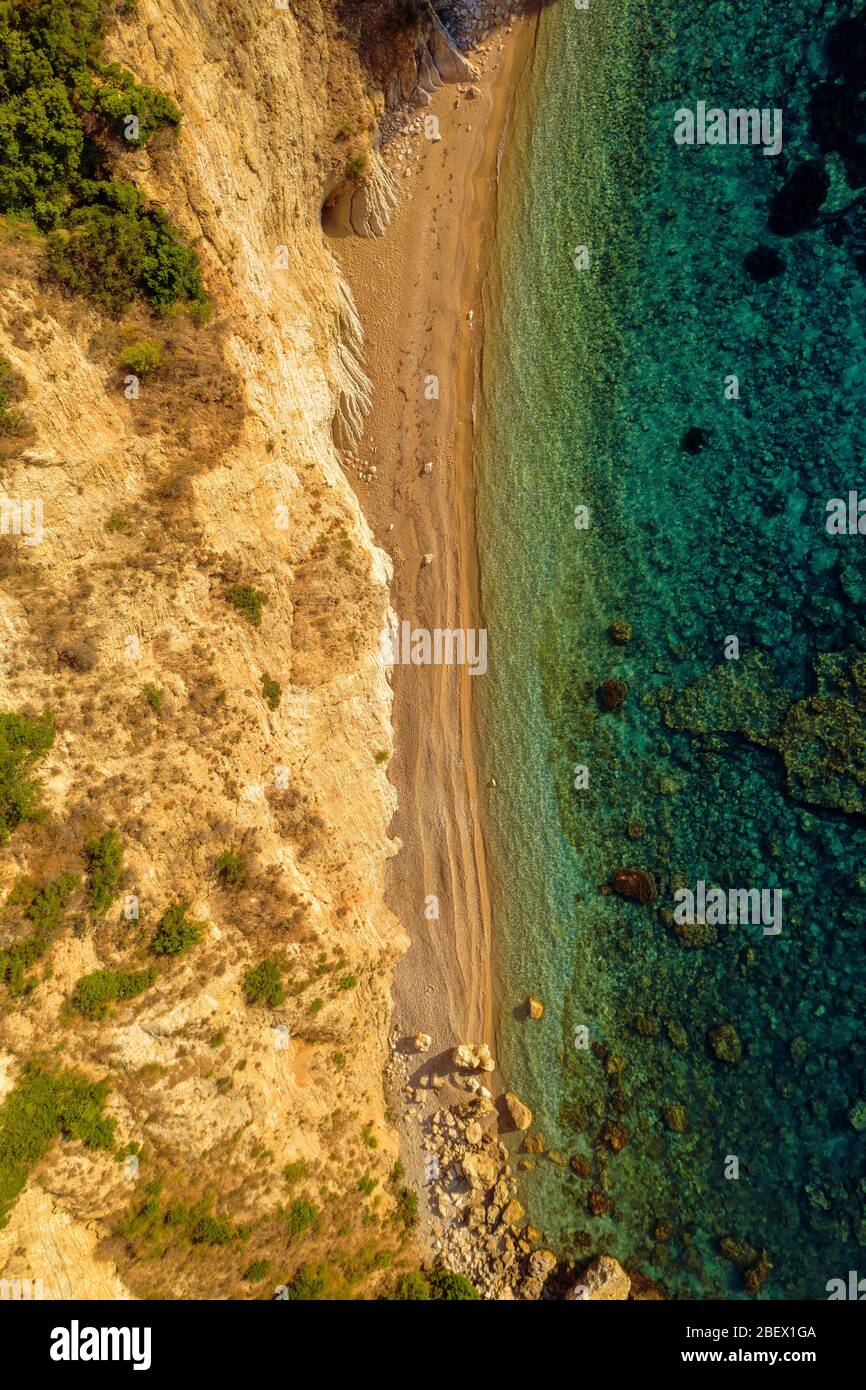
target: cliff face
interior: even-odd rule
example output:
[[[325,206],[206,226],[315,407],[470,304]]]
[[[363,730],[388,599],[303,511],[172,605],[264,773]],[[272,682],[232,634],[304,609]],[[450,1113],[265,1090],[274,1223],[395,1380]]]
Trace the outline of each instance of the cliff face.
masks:
[[[383,1101],[391,968],[406,943],[380,896],[394,798],[386,776],[391,694],[377,646],[386,619],[388,570],[338,465],[331,422],[351,432],[366,399],[357,317],[321,230],[320,207],[375,123],[376,97],[348,39],[320,4],[227,7],[204,0],[139,0],[136,16],[111,33],[107,54],[173,96],[185,114],[179,138],[120,155],[118,168],[164,208],[198,250],[215,313],[207,324],[130,312],[118,322],[62,295],[41,276],[38,242],[10,226],[0,231],[0,347],[24,386],[19,436],[0,440],[4,496],[43,503],[43,538],[6,535],[0,541],[0,710],[54,712],[58,737],[42,768],[45,822],[19,827],[0,854],[3,896],[22,873],[39,885],[63,871],[81,873],[86,838],[114,825],[126,849],[120,893],[138,897],[140,917],[124,918],[119,897],[103,917],[85,911],[59,934],[31,995],[11,998],[0,984],[0,1099],[14,1088],[25,1060],[37,1054],[112,1084],[105,1112],[117,1122],[117,1143],[141,1145],[138,1176],[112,1155],[60,1140],[34,1169],[0,1236],[0,1276],[42,1278],[46,1296],[245,1294],[238,1272],[253,1254],[276,1251],[275,1278],[297,1264],[275,1210],[301,1194],[318,1205],[320,1241],[326,1241],[329,1209],[351,1226],[364,1173],[382,1185],[396,1152]],[[116,1235],[149,1179],[162,1178],[165,1201],[215,1194],[217,1207],[252,1232],[230,1260],[193,1249],[158,1261],[148,1240]],[[75,982],[95,968],[142,968],[159,917],[178,900],[205,929],[197,947],[160,965],[154,986],[97,1023],[68,1008]],[[276,1009],[247,1003],[242,978],[253,964],[277,958],[288,995]],[[136,386],[117,364],[121,350],[145,337],[161,344],[163,366]],[[248,585],[264,594],[260,627],[227,601],[232,585]],[[229,847],[247,862],[246,886],[224,887],[214,860]],[[388,1239],[391,1196],[381,1196],[368,1223]],[[263,675],[283,687],[276,710],[263,698]],[[282,1168],[305,1163],[300,1186],[288,1191]]]

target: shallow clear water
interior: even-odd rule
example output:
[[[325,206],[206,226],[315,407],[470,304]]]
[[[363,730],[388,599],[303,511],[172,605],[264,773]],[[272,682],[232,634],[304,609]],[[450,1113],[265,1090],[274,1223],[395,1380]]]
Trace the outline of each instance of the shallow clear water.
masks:
[[[826,37],[850,6],[739,3],[550,6],[503,170],[504,204],[488,295],[479,499],[490,667],[483,696],[487,764],[498,780],[492,803],[505,1061],[513,1086],[531,1104],[548,1150],[585,1157],[585,1176],[542,1156],[522,1179],[529,1216],[562,1251],[606,1249],[652,1273],[673,1297],[745,1296],[743,1270],[756,1261],[722,1254],[725,1236],[767,1253],[773,1266],[761,1296],[826,1298],[826,1282],[866,1263],[866,1136],[850,1119],[866,1096],[863,759],[866,697],[856,660],[865,649],[866,536],[826,534],[825,503],[865,484],[862,402],[866,361],[862,191],[857,151],[832,152],[814,117],[815,90],[834,80],[821,108],[843,109],[855,78],[834,68]],[[783,889],[783,932],[773,937],[755,925],[720,926],[706,945],[684,945],[671,920],[675,888],[702,880],[725,887]],[[783,108],[784,149],[775,159],[750,146],[677,146],[672,113],[701,99],[714,106]],[[768,229],[769,202],[805,159],[827,172],[830,188],[812,226],[787,236]],[[657,897],[647,905],[605,891],[613,871],[630,866],[653,873]],[[742,264],[759,244],[782,255],[784,271],[762,284]],[[730,1023],[742,1044],[737,1063],[715,1057],[709,1031]],[[597,689],[612,676],[629,683],[621,710],[603,711]],[[531,1024],[519,1007],[530,990],[545,1000],[545,1019]],[[607,633],[614,618],[632,624],[632,641],[616,646]],[[673,1132],[663,1112],[682,1105],[686,1132]],[[589,245],[589,270],[574,269],[575,247]],[[573,768],[589,768],[589,788],[574,790]],[[697,453],[682,444],[690,428],[704,432]],[[725,660],[726,638],[738,637],[740,660]],[[578,505],[590,508],[589,529],[575,528]],[[739,399],[725,399],[731,375],[739,377]]]

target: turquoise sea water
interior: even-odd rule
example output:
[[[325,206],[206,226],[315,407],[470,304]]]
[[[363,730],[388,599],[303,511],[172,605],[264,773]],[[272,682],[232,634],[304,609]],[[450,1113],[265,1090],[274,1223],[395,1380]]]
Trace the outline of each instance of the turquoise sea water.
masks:
[[[608,1250],[653,1275],[672,1297],[742,1297],[757,1266],[762,1297],[825,1298],[827,1281],[866,1264],[866,1052],[866,796],[866,535],[827,535],[825,503],[866,485],[863,406],[866,387],[866,168],[858,137],[866,63],[866,31],[855,4],[592,3],[588,12],[560,2],[544,11],[531,78],[522,95],[503,168],[503,207],[486,305],[479,513],[490,668],[482,698],[486,762],[498,781],[491,803],[505,1074],[531,1106],[548,1151],[521,1180],[529,1217],[563,1254]],[[778,937],[749,924],[676,931],[673,892],[701,880],[724,887],[782,889],[785,918]],[[765,158],[759,147],[676,145],[673,112],[704,99],[709,106],[782,108],[783,153]],[[625,901],[606,887],[621,867],[653,874],[653,902]],[[710,1033],[724,1024],[736,1031],[739,1061],[715,1056]],[[606,712],[597,692],[610,677],[629,684],[622,708]],[[530,991],[545,1000],[544,1020],[530,1023],[520,1007]],[[632,625],[632,641],[618,646],[607,631],[615,618]],[[589,788],[574,790],[574,766],[589,768]],[[574,269],[576,246],[589,246],[589,269]],[[589,507],[589,529],[576,529],[575,507]],[[724,659],[728,637],[738,637],[740,659]],[[726,378],[737,376],[739,399],[726,399]]]

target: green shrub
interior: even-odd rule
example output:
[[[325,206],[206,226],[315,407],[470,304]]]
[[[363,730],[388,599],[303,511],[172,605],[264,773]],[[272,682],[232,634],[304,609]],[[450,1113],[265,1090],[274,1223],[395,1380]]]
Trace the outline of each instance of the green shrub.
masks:
[[[106,913],[116,895],[124,853],[124,848],[114,828],[109,828],[102,836],[89,839],[85,848],[88,894],[91,908],[98,913]]]
[[[69,213],[62,226],[48,236],[48,261],[53,273],[71,292],[86,295],[112,313],[120,313],[140,294],[158,308],[167,308],[179,300],[204,300],[197,255],[182,242],[163,212],[146,206],[134,186],[113,181],[87,185],[93,200]]]
[[[100,52],[108,7],[105,0],[71,0],[59,5],[50,0],[8,0],[0,5],[0,212],[34,220],[39,229],[52,234],[48,261],[65,283],[115,310],[139,293],[161,306],[183,298],[203,300],[196,254],[181,242],[162,213],[146,205],[133,184],[99,179],[106,162],[102,149],[108,136],[141,146],[158,127],[177,127],[181,112],[163,92],[136,83],[132,75],[116,64],[100,62]],[[106,206],[105,188],[125,190],[126,207]],[[135,140],[127,140],[129,115],[138,117],[139,127]]]
[[[247,971],[244,977],[244,989],[248,1004],[266,1004],[272,1007],[280,1005],[286,997],[282,982],[279,968],[275,962],[267,960]]]
[[[430,1287],[422,1272],[418,1271],[410,1271],[400,1276],[393,1288],[385,1297],[388,1301],[429,1301],[431,1297]]]
[[[282,690],[280,684],[266,674],[263,674],[261,678],[262,694],[267,703],[272,710],[276,710],[279,706]]]
[[[326,1275],[322,1267],[306,1264],[299,1267],[292,1278],[285,1286],[287,1299],[291,1301],[314,1301],[320,1299],[325,1292],[327,1285]]]
[[[143,146],[159,127],[178,127],[182,121],[181,112],[170,98],[160,90],[136,83],[133,75],[118,64],[100,64],[99,71],[100,84],[93,93],[93,109],[109,123],[117,137],[134,147]],[[135,139],[130,132],[128,116],[138,117],[138,135]]]
[[[166,910],[149,947],[157,956],[172,956],[181,954],[199,941],[203,932],[203,924],[187,919],[186,914],[189,908],[189,903],[173,903]]]
[[[303,1198],[298,1198],[293,1201],[285,1216],[286,1226],[290,1238],[296,1238],[313,1228],[318,1221],[319,1211],[315,1204]]]
[[[14,432],[20,422],[20,415],[18,411],[12,408],[12,403],[17,393],[18,380],[10,362],[5,356],[0,355],[0,435]]]
[[[152,684],[146,684],[143,688],[142,693],[151,710],[158,715],[162,714],[164,707],[164,693],[156,686]]]
[[[459,1301],[478,1301],[480,1296],[472,1283],[461,1274],[448,1271],[438,1262],[426,1275],[431,1291],[431,1296],[434,1300]]]
[[[0,1107],[0,1224],[25,1185],[30,1173],[59,1136],[81,1140],[90,1148],[112,1149],[114,1141],[114,1121],[104,1118],[103,1109],[109,1088],[107,1082],[94,1083],[75,1071],[48,1071],[39,1062],[29,1062]]]
[[[393,1215],[395,1221],[407,1231],[411,1231],[418,1224],[418,1197],[416,1192],[411,1188],[404,1186],[396,1192],[396,1205]]]
[[[138,971],[101,969],[82,977],[76,985],[71,998],[72,1006],[86,1018],[99,1022],[107,1016],[113,1003],[134,998],[152,985],[156,978],[156,970],[152,967]]]
[[[33,988],[36,982],[34,978],[28,979],[26,972],[44,957],[62,927],[68,898],[80,882],[76,875],[62,874],[38,892],[30,880],[18,880],[7,901],[8,906],[23,906],[25,919],[35,928],[30,936],[0,951],[0,979],[6,983],[13,994],[21,994]]]
[[[246,1226],[233,1223],[229,1216],[213,1214],[213,1197],[209,1195],[190,1206],[184,1202],[163,1203],[161,1196],[161,1182],[155,1181],[145,1186],[143,1199],[123,1220],[119,1230],[133,1248],[160,1255],[181,1245],[222,1246],[246,1240],[250,1232]]]
[[[391,1291],[385,1295],[386,1299],[394,1301],[468,1301],[479,1300],[480,1296],[471,1282],[462,1275],[449,1272],[438,1262],[430,1271],[411,1271],[400,1276]]]
[[[306,1161],[302,1160],[295,1160],[286,1164],[283,1169],[283,1175],[289,1187],[293,1186],[298,1182],[304,1180],[309,1177],[309,1167]]]
[[[241,1276],[244,1281],[252,1283],[259,1282],[267,1276],[271,1268],[271,1262],[265,1258],[253,1261],[246,1267]]]
[[[127,347],[121,354],[119,360],[120,367],[131,372],[139,377],[145,378],[160,367],[162,360],[162,350],[160,344],[145,340],[137,344]]]
[[[355,989],[358,985],[358,978],[353,974],[348,974],[340,978],[338,985],[338,989],[343,992]]]
[[[267,602],[267,597],[263,592],[245,584],[235,584],[229,588],[226,595],[227,601],[243,614],[254,627],[261,627],[263,605]]]
[[[55,734],[52,716],[48,712],[39,719],[12,713],[1,713],[0,718],[0,845],[7,843],[11,831],[23,822],[37,818],[38,810],[39,784],[33,775],[34,766],[52,747]]]
[[[242,888],[247,882],[247,868],[243,858],[230,849],[225,849],[218,858],[216,865],[217,874],[224,886],[230,888]]]

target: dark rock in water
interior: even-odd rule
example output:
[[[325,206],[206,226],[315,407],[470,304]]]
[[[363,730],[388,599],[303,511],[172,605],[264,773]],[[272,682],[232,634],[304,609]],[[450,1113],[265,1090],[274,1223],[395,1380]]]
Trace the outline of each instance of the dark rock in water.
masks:
[[[673,1133],[685,1133],[687,1128],[687,1113],[684,1106],[677,1104],[662,1107],[662,1114],[667,1128]]]
[[[637,901],[641,903],[648,903],[654,899],[656,890],[654,878],[650,873],[642,869],[632,868],[615,870],[610,881],[613,889],[619,896]]]
[[[767,1250],[761,1250],[756,1263],[745,1270],[743,1274],[743,1280],[746,1290],[751,1294],[758,1293],[773,1269]]]
[[[611,622],[608,631],[609,637],[616,645],[624,645],[631,641],[632,637],[632,628],[631,624],[624,620],[616,619]]]
[[[712,1050],[717,1059],[730,1064],[737,1064],[742,1058],[742,1044],[734,1027],[730,1024],[723,1024],[711,1030],[709,1034],[709,1043]]]
[[[686,432],[682,440],[682,446],[683,450],[693,456],[697,456],[709,444],[709,436],[707,432],[701,428],[697,427],[691,427]]]
[[[615,711],[621,707],[628,694],[629,688],[626,682],[617,678],[609,678],[603,682],[599,692],[601,702],[604,709],[609,712]]]
[[[601,1191],[596,1189],[591,1192],[588,1202],[588,1210],[591,1215],[596,1216],[601,1216],[610,1213],[612,1206],[612,1200]]]
[[[791,236],[815,225],[817,216],[826,199],[830,184],[829,176],[821,165],[813,161],[805,161],[796,168],[781,189],[776,192],[771,202],[768,225],[772,232],[782,236]]]
[[[774,249],[764,246],[758,246],[746,255],[743,262],[744,268],[756,283],[761,284],[766,283],[784,272],[786,268],[786,262]]]
[[[615,1153],[621,1152],[627,1141],[627,1132],[624,1126],[617,1121],[609,1120],[605,1122],[601,1134],[601,1140]]]
[[[721,1253],[725,1258],[738,1265],[746,1265],[754,1263],[758,1257],[758,1251],[747,1242],[733,1237],[726,1236],[721,1239],[720,1246]]]
[[[631,1287],[629,1295],[630,1301],[665,1301],[667,1297],[662,1287],[649,1276],[629,1265],[627,1271],[631,1281]]]
[[[589,1176],[590,1172],[590,1166],[589,1162],[583,1155],[575,1154],[570,1158],[570,1168],[579,1176],[585,1178]]]

